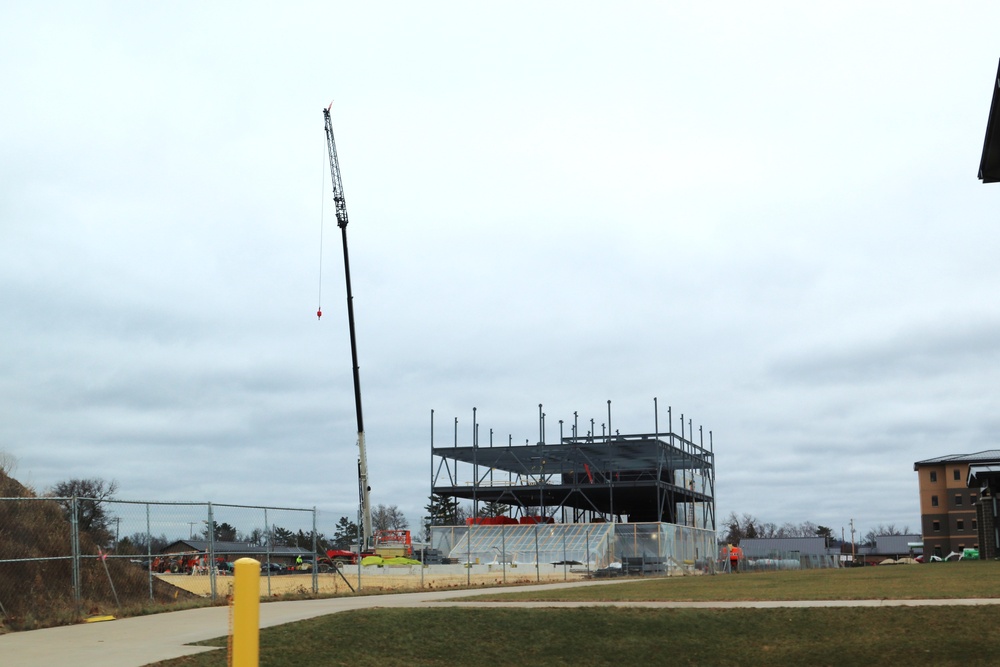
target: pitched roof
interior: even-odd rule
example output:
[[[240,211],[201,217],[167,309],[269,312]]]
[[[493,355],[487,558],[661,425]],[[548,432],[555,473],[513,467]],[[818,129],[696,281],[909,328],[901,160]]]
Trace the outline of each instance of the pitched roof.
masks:
[[[948,455],[920,461],[914,463],[914,471],[918,466],[925,465],[935,465],[947,463],[1000,463],[1000,449],[992,449],[970,454]]]
[[[311,554],[309,550],[300,547],[255,545],[244,542],[232,542],[216,541],[213,545],[214,553],[221,554],[244,554],[249,555],[269,553],[273,555],[284,556],[293,556]],[[172,549],[178,546],[186,546],[188,551],[207,552],[209,547],[208,540],[187,539],[177,541],[164,548],[162,552],[166,553],[168,549]]]

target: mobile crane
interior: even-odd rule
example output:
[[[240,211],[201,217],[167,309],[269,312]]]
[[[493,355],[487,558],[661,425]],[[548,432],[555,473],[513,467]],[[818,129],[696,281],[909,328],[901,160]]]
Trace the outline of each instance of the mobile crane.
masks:
[[[368,474],[360,386],[358,358],[356,340],[346,227],[348,223],[347,211],[330,114],[332,103],[323,111],[328,150],[337,223],[341,231],[342,238],[346,284],[347,306],[353,369],[353,376],[357,423],[358,467],[361,534],[359,541],[359,554],[374,549],[370,495],[371,488],[368,484]]]

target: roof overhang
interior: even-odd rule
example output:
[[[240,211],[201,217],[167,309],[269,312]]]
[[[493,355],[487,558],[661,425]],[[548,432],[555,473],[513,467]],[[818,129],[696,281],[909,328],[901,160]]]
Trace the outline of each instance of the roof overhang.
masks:
[[[992,101],[985,135],[984,146],[978,176],[985,183],[1000,182],[1000,68],[999,66],[997,76],[994,80]]]
[[[996,464],[970,465],[967,483],[967,487],[984,487],[989,486],[995,488],[1000,488],[1000,463]]]

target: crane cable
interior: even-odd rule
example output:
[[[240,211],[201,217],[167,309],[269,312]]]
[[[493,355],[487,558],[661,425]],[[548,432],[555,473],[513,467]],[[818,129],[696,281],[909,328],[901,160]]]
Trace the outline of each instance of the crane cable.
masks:
[[[319,274],[318,297],[318,304],[316,314],[319,321],[322,316],[321,300],[322,298],[322,280],[323,258],[324,215],[325,187],[325,175],[327,166],[326,161],[326,148],[324,145],[324,157],[321,172],[321,199],[320,222],[319,255]]]

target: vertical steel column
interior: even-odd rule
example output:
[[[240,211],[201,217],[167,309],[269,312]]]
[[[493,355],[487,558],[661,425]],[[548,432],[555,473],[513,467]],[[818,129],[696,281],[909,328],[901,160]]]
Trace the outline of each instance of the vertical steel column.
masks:
[[[479,515],[478,502],[478,496],[477,491],[479,482],[478,467],[478,426],[476,414],[478,409],[473,406],[473,436],[472,440],[473,448],[473,524]],[[470,539],[471,537],[471,526],[470,528]]]
[[[431,447],[430,466],[430,477],[431,487],[430,506],[433,510],[435,500],[434,487],[434,420],[435,411],[431,408],[430,415],[430,443]],[[436,520],[432,513],[428,520],[425,537],[425,543],[422,552],[421,561],[422,565],[421,572],[421,588],[423,588],[423,569],[426,565],[426,554],[432,535],[432,531],[431,527],[435,524]]]
[[[684,515],[683,520],[683,525],[687,526],[687,504],[686,499],[687,495],[687,471],[686,466],[685,443],[686,441],[684,413],[680,414],[681,430],[680,451],[681,455],[681,485],[682,491],[680,497]],[[676,523],[681,523],[679,515]]]
[[[610,440],[613,433],[612,426],[612,422],[611,405],[612,401],[609,399],[607,400],[608,416],[608,435]]]
[[[658,406],[657,397],[653,397],[654,407],[654,439],[657,452],[657,462],[655,488],[656,490],[656,520],[659,524],[662,520],[661,486],[662,484],[662,456],[663,450],[659,440],[658,417]]]
[[[691,463],[692,467],[691,479],[689,485],[689,492],[688,496],[691,507],[691,526],[695,527],[695,510],[693,492],[694,479],[693,478],[694,473],[693,462],[693,431],[692,420],[689,418],[688,430],[691,441],[690,445],[687,449],[687,460]]]

